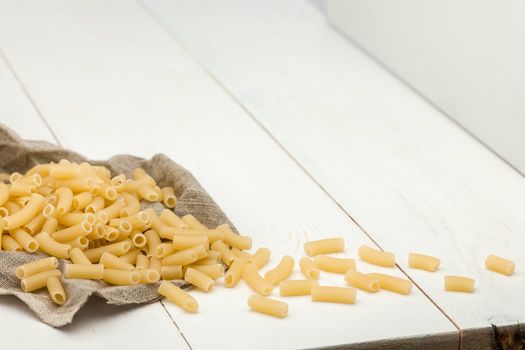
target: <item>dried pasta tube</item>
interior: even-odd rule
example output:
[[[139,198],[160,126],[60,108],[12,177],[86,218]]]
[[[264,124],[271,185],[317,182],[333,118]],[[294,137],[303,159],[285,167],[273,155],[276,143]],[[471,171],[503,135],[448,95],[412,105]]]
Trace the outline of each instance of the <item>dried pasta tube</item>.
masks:
[[[132,249],[125,254],[118,258],[125,262],[132,265],[135,265],[137,260],[137,256],[141,254],[140,250],[136,249]]]
[[[219,240],[217,241],[216,241],[211,245],[211,249],[220,253],[221,253],[221,257],[220,258],[222,262],[229,266],[232,264],[233,260],[235,260],[236,256],[232,253],[230,249],[223,241]]]
[[[153,208],[149,208],[145,210],[146,214],[148,215],[151,222],[151,228],[157,232],[159,232],[164,231],[164,230],[169,228],[169,226],[164,223],[158,216]]]
[[[515,269],[515,265],[512,261],[494,255],[490,255],[486,258],[485,263],[485,265],[487,269],[503,274],[508,275],[512,275]]]
[[[304,257],[300,259],[299,264],[301,270],[304,275],[307,279],[311,279],[315,280],[319,279],[319,274],[320,274],[319,270],[315,264],[313,263],[311,259],[307,257]]]
[[[193,215],[189,214],[188,214],[184,216],[183,215],[182,219],[189,227],[190,229],[197,230],[206,230],[209,228],[203,224],[196,218]]]
[[[474,292],[475,286],[475,280],[471,278],[460,276],[445,276],[444,281],[445,291],[453,291],[470,293]]]
[[[89,241],[86,237],[82,236],[81,236],[65,243],[66,244],[70,245],[71,247],[75,247],[80,249],[82,250],[86,250],[89,246]]]
[[[98,240],[104,237],[105,237],[106,233],[105,229],[105,225],[101,223],[98,222],[92,226],[92,230],[91,231],[86,237],[91,240]]]
[[[161,261],[162,260],[155,257],[150,257],[149,260],[149,268],[153,269],[159,272],[160,275],[162,265]]]
[[[40,232],[46,220],[46,217],[42,214],[44,213],[39,213],[30,221],[24,225],[23,224],[23,229],[32,235],[38,232]]]
[[[140,254],[137,256],[135,268],[137,270],[147,269],[149,266],[149,261],[148,257],[142,254]]]
[[[199,289],[203,291],[208,292],[212,290],[214,285],[214,280],[204,273],[198,270],[191,267],[188,267],[185,272],[184,279],[187,282],[195,286]]]
[[[113,226],[118,226],[121,222],[125,221],[131,224],[134,230],[135,229],[136,230],[148,228],[151,226],[151,220],[148,214],[144,211],[140,211],[140,212],[130,216],[122,218],[117,218],[110,220],[110,225]]]
[[[53,239],[59,242],[67,242],[72,240],[80,236],[84,236],[88,235],[91,231],[93,226],[87,221],[84,221],[78,224],[58,231],[55,231],[52,235]]]
[[[378,273],[370,273],[366,275],[379,280],[380,288],[401,294],[410,294],[412,286],[412,282],[408,280],[384,274]]]
[[[121,195],[125,202],[125,206],[120,210],[120,217],[128,217],[137,213],[141,210],[141,206],[140,203],[136,197],[126,192],[122,192]]]
[[[180,266],[174,265],[176,266],[162,266],[161,269],[161,273],[162,279],[167,280],[171,280],[182,279],[183,275],[183,271],[182,266],[178,265]]]
[[[168,242],[164,243],[161,243],[156,246],[154,256],[160,259],[173,254],[176,250],[172,243],[166,243]]]
[[[8,201],[10,195],[10,191],[9,188],[4,182],[0,181],[0,205],[2,205],[7,201]]]
[[[412,268],[420,269],[428,271],[433,272],[438,270],[440,265],[440,259],[430,256],[421,254],[413,253],[409,253],[409,266]]]
[[[90,177],[80,177],[73,179],[57,179],[55,184],[57,188],[62,187],[67,187],[73,192],[79,193],[80,192],[89,191],[95,184],[95,180]]]
[[[118,175],[113,177],[110,182],[111,186],[117,190],[119,192],[123,191],[124,189],[124,185],[126,181],[127,180],[125,175],[121,174]]]
[[[241,278],[243,274],[245,265],[248,263],[248,259],[244,258],[238,257],[233,262],[230,267],[225,274],[224,281],[226,287],[231,288],[235,287]]]
[[[214,260],[215,262],[219,262],[221,256],[220,252],[215,251],[211,250],[208,250],[207,253],[206,259]]]
[[[281,281],[279,285],[280,289],[280,296],[294,296],[309,295],[311,294],[311,290],[313,286],[319,286],[318,281],[314,280],[284,280],[286,281]]]
[[[188,265],[195,262],[201,258],[206,257],[206,250],[204,246],[200,245],[200,246],[195,247],[180,251],[162,259],[162,266],[169,265]]]
[[[6,230],[11,230],[22,226],[27,223],[36,216],[43,207],[45,203],[45,199],[41,194],[33,193],[27,205],[15,213],[1,219],[2,228]]]
[[[99,263],[103,265],[105,269],[115,269],[119,270],[132,271],[134,268],[134,266],[125,262],[114,255],[108,252],[104,252],[106,253],[103,253],[100,259]]]
[[[163,281],[160,286],[157,292],[165,297],[170,301],[179,306],[188,312],[195,313],[198,309],[198,303],[191,295],[175,285],[167,281]]]
[[[60,271],[55,269],[43,271],[25,278],[21,280],[21,289],[25,292],[29,292],[45,287],[48,279],[52,277],[59,277],[62,275]]]
[[[280,262],[274,269],[268,270],[265,274],[264,278],[271,283],[277,284],[281,281],[287,279],[290,275],[293,269],[294,265],[294,259],[290,256],[287,255],[282,258]]]
[[[56,232],[58,226],[58,222],[57,219],[50,217],[52,218],[47,218],[41,230],[41,232],[46,232],[51,235],[52,233]]]
[[[271,253],[271,251],[267,248],[262,247],[264,248],[259,248],[249,259],[250,262],[255,264],[259,269],[265,265],[266,265],[269,260]]]
[[[190,267],[203,273],[213,279],[217,279],[220,277],[224,276],[224,274],[225,270],[223,265],[219,263],[215,263],[217,264],[201,265],[196,265],[194,264],[190,265]]]
[[[64,214],[57,217],[58,222],[61,224],[65,226],[73,226],[78,224],[82,222],[82,221],[86,221],[93,226],[96,222],[96,218],[94,214],[92,213],[74,212],[71,212]]]
[[[209,246],[209,241],[207,236],[174,236],[172,240],[172,244],[174,248],[178,250],[190,248],[198,245],[202,245]]]
[[[9,211],[8,209],[4,207],[0,207],[0,217],[8,216],[9,215]]]
[[[39,245],[38,241],[24,230],[20,228],[14,230],[9,232],[9,233],[15,241],[16,240],[21,247],[28,252],[32,253],[37,251],[39,249]]]
[[[253,291],[262,295],[267,296],[271,293],[274,287],[273,283],[266,281],[258,272],[258,268],[254,263],[249,263],[245,265],[243,273],[243,278],[247,283]]]
[[[104,266],[100,264],[93,264],[89,265],[85,264],[67,264],[65,267],[65,277],[69,279],[87,279],[100,280],[103,278],[104,270]]]
[[[13,215],[18,212],[22,209],[22,207],[16,203],[11,201],[7,201],[9,202],[4,203],[4,206],[8,211],[10,215]]]
[[[231,248],[232,253],[238,257],[250,258],[251,256],[251,255],[243,251],[238,249],[239,248],[232,247],[234,248]]]
[[[256,294],[252,295],[248,298],[248,306],[252,309],[257,312],[276,317],[283,318],[288,315],[288,305],[287,303],[268,298]]]
[[[40,259],[18,266],[15,271],[15,275],[20,279],[22,279],[41,272],[58,268],[58,262],[57,258],[53,257],[48,258]]]
[[[147,240],[147,248],[148,246],[147,255],[150,256],[155,256],[157,246],[161,244],[161,240],[157,232],[153,230],[149,230],[144,234]]]
[[[343,303],[350,304],[354,304],[356,300],[356,289],[349,287],[318,286],[312,286],[311,291],[311,295],[312,301],[324,302]]]
[[[96,213],[101,210],[104,209],[105,203],[105,201],[103,197],[99,196],[95,196],[91,202],[85,207],[85,212],[88,213]]]
[[[54,188],[47,186],[41,186],[36,189],[35,192],[40,194],[44,196],[48,196],[49,195],[53,192],[54,192]]]
[[[13,196],[26,196],[31,195],[31,194],[34,190],[37,187],[33,185],[20,182],[16,182],[11,185],[10,190],[10,194]]]
[[[111,179],[111,172],[106,167],[102,166],[92,166],[92,168],[94,172],[98,178],[102,179],[103,182],[109,182]]]
[[[58,201],[56,206],[57,208],[57,213],[60,215],[64,214],[70,210],[72,206],[73,194],[73,192],[67,187],[59,187],[61,188],[57,188],[55,192],[58,197]]]
[[[104,212],[109,220],[119,217],[120,213],[120,211],[124,208],[126,204],[124,200],[121,198],[117,198],[112,204],[105,208],[100,210],[99,212]]]
[[[85,191],[77,194],[73,197],[72,202],[72,206],[74,210],[81,210],[87,207],[93,200],[93,196],[89,191]]]
[[[131,241],[133,242],[134,246],[138,248],[142,248],[146,246],[147,244],[147,239],[145,235],[141,232],[140,231],[136,231],[132,233],[131,234]]]
[[[321,254],[334,253],[343,252],[345,244],[343,238],[331,238],[329,239],[324,239],[313,241],[305,242],[304,247],[305,253],[309,256],[313,256]]]
[[[138,193],[141,198],[142,198],[147,201],[154,202],[159,200],[160,198],[159,194],[156,192],[154,188],[145,183],[139,183],[136,188],[137,195]]]
[[[375,265],[386,267],[395,267],[395,255],[389,252],[385,252],[363,245],[358,250],[359,256],[362,260]]]
[[[104,269],[103,280],[110,284],[117,285],[132,285],[140,283],[140,273],[137,271],[128,271],[113,269]]]
[[[112,254],[117,256],[121,256],[127,253],[131,249],[132,245],[128,239],[124,241],[115,243],[91,249],[84,251],[85,254],[91,262],[95,263],[99,261],[101,257],[104,252],[108,252]]]
[[[1,235],[0,233],[1,245],[3,250],[6,251],[22,251],[23,249],[18,243],[18,242],[8,235]]]
[[[169,226],[165,226],[160,230],[159,234],[161,238],[169,239],[173,239],[173,237],[178,235],[187,236],[207,236],[210,243],[213,243],[219,240],[224,240],[224,233],[222,230],[214,229],[208,229],[204,230],[198,229],[182,229]]]
[[[164,187],[161,189],[161,193],[162,201],[167,208],[172,208],[176,207],[177,199],[175,195],[173,187]]]
[[[102,183],[98,184],[100,188],[99,192],[103,198],[107,199],[108,200],[113,201],[117,200],[118,196],[118,194],[117,190],[110,185],[106,183]]]
[[[172,227],[174,227],[184,229],[188,229],[189,225],[186,223],[180,218],[172,211],[168,209],[166,209],[160,214],[159,218],[166,224]]]
[[[24,206],[29,202],[30,198],[30,196],[22,196],[13,199],[15,202],[23,207]]]
[[[148,268],[146,269],[138,270],[138,271],[140,275],[140,283],[145,284],[155,283],[159,281],[161,276],[159,272],[154,269]]]
[[[367,275],[359,272],[354,269],[349,269],[346,273],[344,278],[347,283],[356,288],[370,292],[375,292],[379,291],[380,287],[380,282],[378,278]]]
[[[49,175],[49,169],[51,165],[51,163],[47,163],[45,164],[39,164],[33,167],[26,172],[27,173],[25,174],[29,176],[37,173],[44,177]]]
[[[117,239],[119,235],[119,230],[116,228],[111,226],[107,226],[107,224],[104,229],[104,237],[107,241],[111,242],[116,240]]]
[[[68,244],[59,243],[52,238],[48,232],[44,231],[34,236],[39,244],[39,248],[45,252],[58,258],[69,258],[69,252],[72,247]]]
[[[230,246],[243,250],[250,250],[252,247],[252,241],[251,237],[238,235],[239,234],[234,233],[230,226],[227,224],[222,224],[216,228],[224,232],[224,242]]]
[[[48,204],[44,206],[42,213],[46,218],[55,218],[57,215],[56,206],[55,208],[52,204]]]
[[[63,305],[66,301],[66,294],[59,278],[55,276],[54,276],[47,279],[46,284],[48,291],[49,294],[53,302],[59,305]]]
[[[69,252],[69,257],[71,261],[75,264],[84,265],[89,265],[93,264],[91,262],[86,256],[81,249],[77,247],[73,247]]]
[[[42,185],[42,176],[39,174],[31,174],[33,175],[28,175],[20,179],[20,182],[26,183],[38,187]]]
[[[62,163],[50,165],[49,170],[49,176],[59,179],[72,179],[78,177],[80,170],[79,166],[77,164],[66,162],[62,162]]]
[[[143,182],[147,184],[152,187],[156,185],[156,184],[155,180],[143,169],[141,168],[137,168],[133,170],[132,175],[134,180],[138,182]]]
[[[344,274],[350,269],[355,269],[356,265],[354,259],[346,258],[338,258],[332,257],[325,255],[316,255],[313,260],[314,263],[319,269],[330,272]]]
[[[9,182],[12,184],[19,182],[23,177],[23,175],[18,172],[14,172],[9,175]]]

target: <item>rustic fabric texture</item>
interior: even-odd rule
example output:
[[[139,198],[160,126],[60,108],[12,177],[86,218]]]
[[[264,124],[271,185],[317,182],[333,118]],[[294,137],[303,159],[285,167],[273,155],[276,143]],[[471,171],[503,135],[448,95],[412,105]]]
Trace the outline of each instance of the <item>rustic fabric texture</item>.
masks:
[[[0,172],[23,172],[40,163],[58,162],[62,158],[75,162],[88,161],[93,164],[107,166],[114,175],[122,173],[129,177],[134,168],[142,167],[155,179],[160,186],[173,186],[178,199],[175,211],[180,216],[190,213],[207,226],[214,227],[224,223],[231,223],[223,212],[192,175],[191,173],[162,154],[155,155],[150,161],[129,155],[118,155],[104,161],[91,161],[79,154],[42,141],[25,141],[4,125],[0,124]],[[95,294],[105,299],[108,303],[117,305],[146,303],[158,300],[159,296],[157,292],[158,285],[112,286],[103,282],[87,280],[64,279],[63,283],[67,294],[67,302],[61,306],[54,304],[49,297],[46,289],[30,293],[23,292],[20,288],[20,282],[14,273],[17,266],[47,256],[43,253],[31,254],[20,252],[10,252],[0,251],[0,295],[14,295],[20,299],[45,323],[55,327],[60,327],[71,323],[74,316],[91,295]],[[61,260],[59,267],[64,274],[65,260]],[[184,281],[173,281],[183,287],[187,287]]]

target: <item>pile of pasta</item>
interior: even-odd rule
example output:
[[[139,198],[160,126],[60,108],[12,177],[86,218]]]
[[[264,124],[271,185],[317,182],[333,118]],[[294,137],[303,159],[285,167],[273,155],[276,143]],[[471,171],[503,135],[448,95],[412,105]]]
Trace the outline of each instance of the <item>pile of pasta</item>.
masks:
[[[122,174],[112,177],[108,168],[82,163],[78,164],[63,160],[56,163],[37,165],[25,173],[0,174],[0,250],[34,252],[41,251],[51,256],[16,267],[15,275],[20,279],[21,289],[27,293],[46,287],[53,302],[62,306],[68,299],[62,284],[62,278],[101,280],[113,285],[127,285],[160,283],[158,292],[188,312],[197,312],[199,303],[193,296],[170,281],[182,279],[199,289],[209,293],[217,280],[223,276],[225,287],[234,288],[242,278],[255,293],[248,298],[248,305],[255,311],[282,318],[288,315],[288,303],[268,298],[277,285],[282,297],[302,295],[310,295],[313,301],[353,304],[356,300],[357,289],[372,293],[382,289],[408,295],[413,287],[410,280],[380,273],[361,273],[356,268],[356,260],[349,258],[334,257],[327,254],[344,252],[344,238],[332,238],[304,243],[305,256],[299,260],[298,265],[305,278],[301,280],[289,280],[296,263],[291,256],[284,256],[276,266],[261,276],[260,269],[268,263],[271,253],[268,248],[261,248],[251,255],[252,238],[234,233],[228,223],[210,229],[190,214],[179,218],[172,210],[178,202],[173,187],[160,188],[152,177],[140,168],[134,170],[130,179]],[[361,260],[379,266],[395,268],[395,254],[362,245],[357,252]],[[409,257],[409,267],[433,272],[439,269],[440,259],[412,252]],[[474,280],[463,276],[445,276],[445,290],[473,292]],[[486,260],[486,268],[508,275],[514,272],[514,264],[509,260],[491,255]],[[319,285],[320,270],[343,275],[348,287],[328,286]],[[152,208],[142,210],[142,201],[162,204],[163,209],[159,214]],[[66,259],[64,277],[58,269],[58,259]]]

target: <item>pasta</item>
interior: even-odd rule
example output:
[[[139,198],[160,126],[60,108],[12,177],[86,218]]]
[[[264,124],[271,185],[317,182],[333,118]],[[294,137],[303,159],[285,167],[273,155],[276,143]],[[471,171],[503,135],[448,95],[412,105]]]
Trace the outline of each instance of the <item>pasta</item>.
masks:
[[[37,260],[18,266],[15,271],[15,275],[20,279],[22,279],[38,273],[44,271],[55,269],[58,267],[58,260],[54,257],[45,258]]]
[[[257,312],[276,317],[283,318],[288,315],[288,306],[286,303],[268,298],[258,295],[253,295],[248,298],[248,306],[252,309]]]
[[[104,198],[100,196],[95,196],[92,201],[86,206],[85,211],[87,213],[96,213],[104,208],[105,204]]]
[[[271,293],[274,287],[273,283],[267,281],[259,275],[258,271],[258,267],[253,263],[249,263],[244,266],[244,269],[242,277],[253,291],[262,295],[267,296]]]
[[[153,230],[148,230],[145,234],[147,246],[148,247],[147,254],[149,256],[155,256],[157,246],[161,244],[161,240],[157,232]]]
[[[225,282],[225,287],[232,288],[236,286],[241,278],[242,277],[245,265],[248,263],[248,259],[240,257],[234,260],[230,267],[225,274],[224,280]]]
[[[91,262],[95,263],[99,261],[101,257],[104,252],[108,252],[112,254],[117,256],[121,256],[125,254],[130,250],[132,245],[128,239],[124,241],[110,244],[96,248],[90,249],[84,251],[85,254]]]
[[[49,254],[58,258],[69,258],[69,252],[72,247],[68,244],[59,243],[52,238],[48,232],[44,231],[34,236],[35,240],[39,243],[39,248],[45,252]]]
[[[25,278],[21,280],[21,287],[24,292],[29,292],[45,287],[47,283],[47,280],[51,277],[61,277],[61,272],[56,269],[49,270],[43,271]]]
[[[293,269],[294,265],[294,259],[290,256],[287,255],[282,258],[280,262],[275,268],[270,270],[266,272],[264,278],[268,281],[274,284],[278,284],[281,281],[287,279],[290,275]]]
[[[150,257],[149,260],[149,268],[151,268],[159,272],[160,275],[162,264],[161,259],[159,259],[155,257]]]
[[[401,294],[406,294],[404,295],[410,294],[412,286],[412,282],[408,280],[388,275],[379,273],[370,273],[366,275],[379,281],[379,285],[381,289],[387,290]]]
[[[161,269],[161,273],[162,279],[167,280],[173,280],[182,279],[183,275],[183,271],[182,266],[178,265],[180,266],[162,266]]]
[[[252,255],[249,259],[249,262],[255,264],[259,269],[265,265],[266,265],[269,260],[271,253],[271,251],[267,248],[259,248],[256,252],[256,253]]]
[[[57,179],[54,185],[58,188],[63,187],[69,188],[73,192],[77,193],[91,190],[95,183],[94,179],[90,177],[79,177],[81,178],[69,179]]]
[[[232,253],[238,257],[250,258],[251,256],[251,255],[245,252],[234,247],[232,248],[231,249]]]
[[[87,207],[93,200],[93,195],[88,191],[84,192],[82,192],[75,195],[72,200],[72,208],[75,210],[81,210]]]
[[[515,269],[515,264],[511,261],[494,255],[490,255],[486,258],[485,263],[485,265],[487,269],[503,274],[508,275],[512,275]]]
[[[132,249],[125,254],[121,256],[120,257],[121,260],[133,265],[136,265],[137,258],[139,254],[141,254],[140,250],[136,249]]]
[[[161,189],[161,193],[162,201],[167,208],[172,208],[176,207],[177,199],[175,195],[173,187],[164,187]]]
[[[58,221],[54,218],[47,218],[41,230],[43,232],[45,232],[49,234],[56,232],[58,225]]]
[[[9,188],[6,184],[1,181],[0,182],[0,205],[2,205],[9,199],[10,193]]]
[[[252,247],[252,239],[247,236],[241,236],[233,232],[229,224],[222,224],[216,228],[224,232],[224,242],[230,246],[242,250],[250,250]]]
[[[354,259],[344,258],[337,258],[324,255],[316,255],[313,260],[314,263],[319,269],[330,272],[344,274],[350,269],[355,269],[356,265]]]
[[[21,251],[23,250],[16,240],[14,240],[11,236],[7,235],[0,235],[2,249],[6,251]]]
[[[69,241],[81,236],[85,236],[91,233],[93,225],[92,225],[87,221],[83,221],[73,226],[56,231],[51,235],[53,238],[55,240],[62,243]]]
[[[59,305],[63,305],[66,301],[66,294],[60,280],[57,276],[53,276],[49,278],[48,278],[46,282],[47,289],[50,296],[53,301],[54,302]]]
[[[378,278],[361,273],[353,269],[349,269],[346,273],[344,278],[347,283],[353,287],[370,292],[375,292],[379,291],[380,287],[380,282]]]
[[[170,301],[179,306],[188,312],[192,313],[197,312],[198,308],[198,302],[188,293],[184,291],[175,285],[167,281],[163,281],[160,285],[158,292],[159,294],[164,296]]]
[[[131,240],[134,246],[138,248],[142,248],[146,246],[147,244],[147,240],[146,236],[139,231],[134,231],[136,232],[131,233]]]
[[[446,291],[452,291],[470,293],[474,292],[475,286],[475,280],[471,278],[459,276],[449,276],[444,276],[444,285]]]
[[[104,268],[103,273],[103,280],[111,284],[116,285],[133,285],[139,283],[141,277],[139,272],[135,271],[128,271],[113,269],[108,269]],[[87,265],[82,265],[85,266]]]
[[[198,245],[202,245],[209,246],[209,241],[207,236],[174,236],[172,240],[172,244],[174,248],[178,250],[190,248]]]
[[[192,215],[190,214],[183,216],[182,219],[185,223],[186,222],[190,229],[197,230],[207,230],[208,228]]]
[[[145,284],[154,283],[160,280],[161,276],[161,275],[157,270],[150,268],[146,268],[148,269],[143,269],[139,271],[140,278],[139,282]]]
[[[368,263],[380,266],[387,267],[395,267],[395,255],[389,252],[385,252],[371,248],[367,246],[363,245],[363,246],[359,247],[358,253],[360,258],[364,261],[368,262]]]
[[[428,271],[433,272],[438,270],[440,265],[440,259],[430,256],[421,254],[413,253],[409,253],[409,266],[412,268],[420,269]]]
[[[40,232],[46,220],[46,217],[42,214],[44,213],[40,213],[37,215],[22,227],[24,230],[30,234],[34,234],[38,232]]]
[[[315,285],[311,287],[311,297],[312,301],[321,302],[328,302],[339,303],[354,304],[356,300],[356,289],[349,287],[343,287],[323,286]]]
[[[161,259],[174,253],[175,253],[175,248],[172,243],[164,242],[166,243],[161,243],[156,246],[154,256]]]
[[[9,231],[9,233],[12,237],[22,248],[28,252],[32,253],[37,251],[39,248],[39,242],[24,230],[20,228],[19,228],[12,231]]]
[[[197,229],[184,229],[172,227],[165,225],[159,232],[160,237],[166,239],[171,239],[175,236],[179,235],[180,236],[207,236],[210,243],[213,243],[219,240],[224,240],[224,232],[220,230],[216,229],[207,229],[203,230]]]
[[[299,264],[301,270],[305,277],[308,279],[316,280],[319,279],[320,272],[316,265],[313,263],[311,259],[307,257],[304,257],[300,259]]]
[[[280,296],[292,296],[311,295],[311,288],[314,286],[318,286],[318,282],[315,280],[287,280],[285,281],[281,281],[279,285],[280,291]]]
[[[203,273],[213,279],[216,279],[224,275],[225,270],[223,265],[219,263],[214,263],[216,264],[199,265],[193,264],[188,266]]]
[[[56,206],[58,215],[59,214],[64,214],[70,210],[72,206],[73,194],[73,192],[67,187],[61,187],[56,189],[55,193],[57,194],[58,198],[57,206]]]
[[[169,265],[188,265],[195,262],[200,259],[204,258],[206,255],[206,248],[202,245],[201,245],[184,250],[175,253],[162,259],[162,266]]]
[[[138,254],[136,260],[135,269],[138,270],[147,269],[149,266],[149,260],[146,255],[140,254]]]
[[[21,209],[15,213],[1,219],[1,224],[3,229],[8,230],[12,230],[20,227],[27,223],[36,216],[45,204],[45,199],[41,194],[33,193],[28,203]]]
[[[164,209],[159,217],[164,223],[170,226],[175,228],[188,229],[189,225],[186,223],[180,218],[172,211],[168,209]]]
[[[220,253],[221,254],[220,258],[222,262],[229,266],[232,264],[233,260],[235,260],[236,256],[232,253],[230,249],[222,240],[217,240],[219,241],[216,241],[211,245],[211,249],[216,251]]]
[[[69,257],[71,261],[75,264],[84,265],[89,265],[93,264],[91,262],[86,256],[81,249],[77,247],[74,247],[69,250]]]
[[[203,291],[208,292],[212,290],[214,285],[214,280],[204,273],[192,267],[187,267],[184,277],[185,281],[195,286],[199,289]]]
[[[128,217],[137,213],[141,210],[141,208],[140,203],[136,197],[128,193],[124,192],[125,193],[121,193],[121,195],[125,202],[125,207],[123,207],[120,211],[120,216],[123,217]]]
[[[305,253],[309,256],[314,256],[319,254],[336,253],[343,251],[345,246],[343,238],[331,238],[329,239],[323,239],[314,241],[306,242],[304,246]]]
[[[83,250],[87,249],[89,245],[89,241],[86,237],[82,236],[78,237],[73,240],[64,243],[70,245],[71,247],[75,247],[79,248]]]
[[[104,272],[104,266],[101,264],[93,264],[89,265],[85,264],[78,264],[67,264],[65,267],[65,277],[69,279],[88,279],[99,280],[103,278]]]
[[[100,259],[99,263],[103,265],[105,269],[115,269],[119,270],[132,271],[134,268],[134,266],[121,260],[117,257],[109,252],[104,252],[106,253],[103,253]]]

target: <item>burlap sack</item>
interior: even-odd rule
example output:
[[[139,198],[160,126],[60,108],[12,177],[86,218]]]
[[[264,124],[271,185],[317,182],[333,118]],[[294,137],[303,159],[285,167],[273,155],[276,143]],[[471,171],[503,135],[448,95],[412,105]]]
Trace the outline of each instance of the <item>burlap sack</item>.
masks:
[[[178,199],[175,211],[178,215],[192,214],[210,228],[225,223],[230,223],[227,217],[192,175],[191,173],[162,154],[155,155],[152,159],[146,160],[128,155],[117,155],[105,161],[91,161],[81,155],[43,141],[25,141],[4,125],[0,124],[0,172],[24,172],[38,163],[58,162],[62,157],[75,162],[87,161],[108,167],[114,175],[122,173],[129,177],[133,169],[141,167],[154,177],[160,186],[173,186]],[[45,289],[27,294],[20,289],[20,282],[14,273],[16,266],[47,256],[43,253],[36,254],[0,251],[0,295],[14,295],[21,300],[45,323],[55,327],[60,327],[71,323],[74,316],[91,295],[95,294],[105,299],[108,303],[117,305],[146,303],[158,300],[157,285],[111,286],[103,282],[71,279],[63,281],[67,296],[67,301],[63,306],[58,306],[52,302]],[[173,281],[183,287],[187,287],[184,281]],[[63,273],[65,261],[61,261],[59,267]]]

